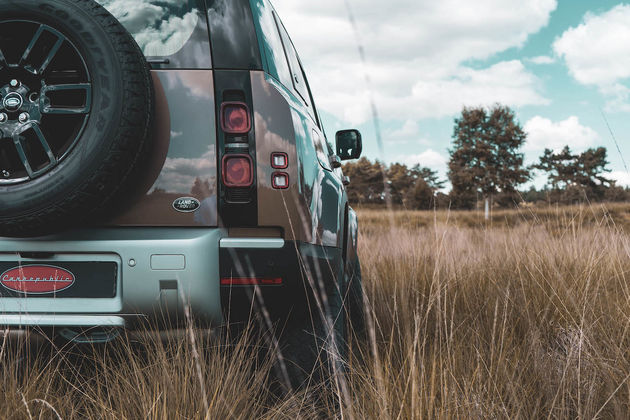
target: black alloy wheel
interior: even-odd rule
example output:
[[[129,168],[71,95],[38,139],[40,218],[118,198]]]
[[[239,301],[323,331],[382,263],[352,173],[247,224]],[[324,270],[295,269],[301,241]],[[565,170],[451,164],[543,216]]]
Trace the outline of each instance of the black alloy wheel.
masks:
[[[47,25],[25,20],[0,21],[0,38],[7,47],[0,54],[0,169],[0,183],[5,185],[28,182],[49,172],[65,158],[79,140],[90,115],[92,96],[92,86],[90,74],[83,58],[74,44],[60,32]]]

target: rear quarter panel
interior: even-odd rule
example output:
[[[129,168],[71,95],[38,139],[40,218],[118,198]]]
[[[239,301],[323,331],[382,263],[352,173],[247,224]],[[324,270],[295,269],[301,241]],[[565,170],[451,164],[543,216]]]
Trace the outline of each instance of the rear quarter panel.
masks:
[[[254,102],[254,114],[256,130],[258,177],[258,209],[259,226],[278,226],[284,229],[286,239],[339,248],[343,247],[343,231],[344,211],[347,199],[339,174],[325,169],[319,163],[315,146],[314,130],[323,136],[308,114],[303,104],[282,85],[263,72],[252,72],[252,86]],[[285,190],[277,190],[272,188],[272,175],[274,170],[271,166],[271,156],[272,152],[286,152],[289,156],[289,167],[286,171],[290,178],[290,187]]]

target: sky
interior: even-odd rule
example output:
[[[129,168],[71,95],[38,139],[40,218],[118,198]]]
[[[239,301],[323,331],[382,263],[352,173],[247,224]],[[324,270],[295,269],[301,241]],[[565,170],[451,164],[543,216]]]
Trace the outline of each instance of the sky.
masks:
[[[464,106],[488,106],[499,103],[512,107],[529,137],[524,150],[527,163],[535,163],[545,148],[560,149],[566,145],[579,152],[591,147],[607,147],[612,177],[622,185],[630,186],[630,138],[630,3],[610,0],[379,0],[347,0],[359,30],[354,32],[344,0],[273,0],[274,5],[288,30],[301,57],[329,139],[340,129],[357,128],[364,134],[364,156],[390,163],[418,164],[437,170],[445,178],[454,120]],[[383,144],[379,147],[370,106],[372,97],[378,112]],[[539,175],[533,183],[541,187],[545,180]],[[360,59],[359,46],[364,50],[365,62]]]

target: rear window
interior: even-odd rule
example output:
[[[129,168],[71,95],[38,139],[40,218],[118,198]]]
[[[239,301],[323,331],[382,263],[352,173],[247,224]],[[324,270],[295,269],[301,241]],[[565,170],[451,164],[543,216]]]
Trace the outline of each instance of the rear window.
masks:
[[[121,22],[124,27],[130,32],[144,53],[148,57],[173,57],[178,67],[198,68],[203,67],[210,67],[210,50],[206,18],[202,6],[203,0],[96,0]]]

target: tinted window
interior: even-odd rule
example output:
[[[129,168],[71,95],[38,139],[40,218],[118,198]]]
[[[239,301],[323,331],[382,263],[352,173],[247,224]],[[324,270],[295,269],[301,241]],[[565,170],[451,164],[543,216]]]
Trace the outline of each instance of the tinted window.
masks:
[[[200,30],[204,32],[205,42],[209,44],[205,17],[198,8],[199,0],[96,0],[123,24],[127,30],[131,33],[146,56],[154,56],[167,57],[179,54],[192,39],[198,39],[196,32]],[[209,58],[209,49],[199,51]]]
[[[305,72],[300,61],[300,68],[307,91],[308,94],[307,105],[309,108],[309,112],[310,114],[316,122],[323,130],[323,126],[320,126],[320,118],[316,108],[315,104]]]
[[[284,51],[282,42],[273,15],[273,9],[267,1],[259,0],[254,1],[254,12],[257,16],[256,20],[260,27],[262,49],[264,49],[267,61],[268,73],[274,77],[286,87],[290,89],[293,87],[291,74]]]
[[[261,61],[249,0],[208,0],[208,20],[210,25],[212,37],[212,46],[215,68],[240,69],[247,69],[258,70],[262,69]]]
[[[285,52],[288,59],[291,73],[292,83],[295,89],[306,102],[308,97],[309,99],[308,90],[301,69],[297,53],[283,25],[277,20],[279,29],[281,34]]]
[[[313,104],[306,78],[297,53],[290,39],[286,30],[276,15],[275,15],[278,28],[281,34],[285,52],[288,60],[291,73],[292,84],[295,90],[304,101],[312,118],[317,121]]]

